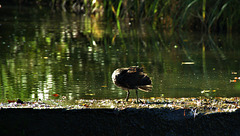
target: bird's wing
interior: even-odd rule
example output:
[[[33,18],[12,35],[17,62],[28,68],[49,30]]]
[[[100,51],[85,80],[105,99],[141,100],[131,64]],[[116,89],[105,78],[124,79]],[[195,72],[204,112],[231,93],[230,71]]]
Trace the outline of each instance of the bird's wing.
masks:
[[[120,86],[124,87],[125,88],[129,88],[129,86],[127,82],[128,76],[127,71],[129,70],[123,70],[120,72],[121,73],[117,75],[116,78],[116,83]]]
[[[149,85],[151,84],[151,80],[150,79],[147,75],[142,72],[134,72],[130,73],[126,73],[124,77],[124,80],[127,81],[128,85],[131,86],[138,86]]]
[[[145,85],[143,86],[139,86],[138,89],[145,92],[149,92],[152,91],[152,85]]]
[[[139,79],[138,83],[139,85],[138,84],[138,89],[139,89],[146,92],[150,92],[152,89],[151,80],[146,74],[142,74],[144,75]]]
[[[132,68],[122,70],[120,73],[121,74],[118,74],[116,78],[118,80],[116,80],[118,85],[124,87],[122,88],[135,89],[139,89],[137,88],[141,89],[140,87],[146,86],[147,85],[151,85],[151,81],[149,77],[144,73],[143,73],[142,69],[141,69],[137,67],[130,67]],[[150,86],[147,87],[150,88]],[[143,87],[142,90],[144,89]]]

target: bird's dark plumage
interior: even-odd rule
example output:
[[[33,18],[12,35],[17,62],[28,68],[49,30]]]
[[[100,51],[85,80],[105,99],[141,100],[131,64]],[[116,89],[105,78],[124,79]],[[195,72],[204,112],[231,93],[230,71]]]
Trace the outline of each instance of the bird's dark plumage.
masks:
[[[119,87],[127,91],[128,92],[127,96],[126,101],[128,101],[129,94],[130,94],[129,90],[132,89],[136,89],[137,100],[138,102],[138,93],[137,91],[138,89],[143,91],[148,92],[152,90],[151,79],[146,75],[148,74],[143,73],[143,68],[142,68],[135,66],[131,66],[133,67],[125,68],[119,68],[114,71],[112,75],[112,79],[114,84]]]

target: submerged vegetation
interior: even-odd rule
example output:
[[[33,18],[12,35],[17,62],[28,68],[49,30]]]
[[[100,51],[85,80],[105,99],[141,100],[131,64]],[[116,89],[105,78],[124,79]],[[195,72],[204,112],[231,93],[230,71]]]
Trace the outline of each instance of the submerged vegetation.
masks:
[[[226,33],[239,32],[240,28],[238,24],[240,11],[239,7],[240,3],[238,0],[219,0],[215,1],[197,0],[186,0],[182,1],[174,0],[111,0],[51,0],[53,1],[45,0],[34,0],[36,1],[28,0],[21,1],[19,0],[10,0],[4,3],[18,3],[19,5],[30,4],[35,4],[39,6],[50,6],[53,10],[58,9],[65,11],[74,12],[78,14],[86,14],[97,17],[104,18],[105,20],[117,22],[118,28],[119,29],[121,23],[137,24],[150,23],[153,28],[161,29],[166,28],[174,30],[183,29],[191,31],[200,31],[205,33],[216,32],[222,32]]]

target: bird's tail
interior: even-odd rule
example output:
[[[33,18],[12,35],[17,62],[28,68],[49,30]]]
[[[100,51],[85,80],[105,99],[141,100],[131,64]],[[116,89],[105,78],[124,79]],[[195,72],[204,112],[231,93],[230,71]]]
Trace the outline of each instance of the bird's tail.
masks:
[[[152,85],[145,85],[143,86],[139,86],[138,89],[145,92],[149,92],[152,91]]]

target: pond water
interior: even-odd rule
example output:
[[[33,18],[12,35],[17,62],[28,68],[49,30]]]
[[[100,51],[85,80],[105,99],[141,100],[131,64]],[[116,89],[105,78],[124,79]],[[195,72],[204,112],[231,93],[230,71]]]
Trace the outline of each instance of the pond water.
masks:
[[[196,32],[189,32],[169,30],[161,30],[154,28],[146,23],[136,25],[122,21],[120,28],[113,22],[103,21],[101,15],[84,15],[42,8],[24,7],[9,7],[1,6],[0,11],[0,95],[0,99],[13,99],[17,98],[26,99],[49,99],[56,98],[52,95],[57,93],[61,97],[63,96],[70,100],[81,99],[106,99],[125,98],[126,92],[114,85],[111,80],[111,74],[115,69],[120,67],[139,66],[144,67],[144,71],[149,75],[153,82],[153,89],[151,93],[139,92],[140,98],[161,97],[194,97],[199,96],[220,97],[240,96],[240,57],[239,34],[233,34],[224,35],[216,34],[203,34]],[[130,98],[135,97],[135,93],[131,93]]]

